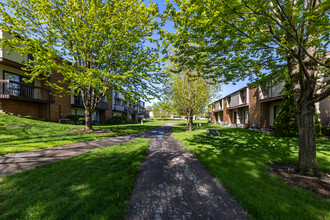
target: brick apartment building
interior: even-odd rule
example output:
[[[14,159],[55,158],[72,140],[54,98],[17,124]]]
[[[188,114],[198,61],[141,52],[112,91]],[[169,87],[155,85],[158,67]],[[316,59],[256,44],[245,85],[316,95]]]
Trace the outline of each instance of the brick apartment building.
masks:
[[[283,97],[281,92],[284,85],[284,83],[280,83],[276,85],[268,84],[267,89],[260,86],[253,88],[247,86],[232,93],[216,101],[211,104],[211,114],[212,122],[219,124],[225,123],[232,126],[246,128],[253,127],[254,124],[260,129],[264,131],[270,131],[274,126],[275,118],[280,108]],[[330,119],[330,96],[316,104],[317,113],[319,114],[322,127],[327,127]]]
[[[27,63],[31,57],[28,55],[21,55],[15,52],[8,54],[6,48],[0,49],[0,111],[8,112],[15,115],[28,116],[39,118],[49,119],[57,122],[61,119],[65,119],[70,115],[84,115],[84,109],[81,96],[76,96],[70,95],[62,97],[52,95],[50,88],[46,86],[44,81],[35,79],[32,83],[25,83],[23,79],[28,78],[24,74],[22,62]],[[94,123],[105,123],[114,116],[119,114],[126,114],[129,121],[136,121],[146,113],[144,109],[144,102],[139,101],[139,104],[132,104],[128,111],[128,103],[123,99],[122,95],[114,91],[110,91],[112,94],[112,100],[108,101],[106,97],[98,104],[92,118]],[[49,80],[51,82],[56,82],[64,77],[59,73],[53,73]],[[10,39],[10,34],[0,31],[0,38],[5,37]],[[120,97],[122,102],[119,106],[116,97]],[[118,111],[118,107],[123,103],[123,107],[122,111]]]

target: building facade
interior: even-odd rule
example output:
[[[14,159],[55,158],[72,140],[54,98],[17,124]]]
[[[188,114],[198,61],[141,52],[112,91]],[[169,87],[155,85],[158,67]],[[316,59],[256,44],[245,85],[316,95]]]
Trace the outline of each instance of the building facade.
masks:
[[[211,117],[212,123],[229,125],[234,127],[251,128],[249,127],[257,128],[263,131],[272,131],[274,128],[275,124],[274,124],[276,116],[280,108],[283,98],[282,90],[284,86],[284,82],[276,84],[270,83],[263,87],[262,86],[252,87],[245,87],[234,92],[216,101],[211,104]],[[329,97],[316,104],[316,110],[319,115],[322,127],[326,127],[329,125],[330,115],[330,99]]]
[[[127,121],[132,122],[136,122],[141,118],[146,118],[148,113],[145,109],[145,102],[140,100],[136,102],[130,102],[126,100],[125,99],[123,95],[119,92],[113,91],[112,96],[112,102],[113,106],[112,110],[113,112],[113,116],[121,116],[123,115],[127,117]]]

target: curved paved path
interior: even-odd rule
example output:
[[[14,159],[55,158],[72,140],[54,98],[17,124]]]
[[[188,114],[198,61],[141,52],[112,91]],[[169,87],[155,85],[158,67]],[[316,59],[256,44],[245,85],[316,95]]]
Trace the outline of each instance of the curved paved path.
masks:
[[[132,220],[153,219],[157,220],[166,219],[248,219],[245,211],[238,205],[234,199],[210,173],[203,167],[201,163],[178,142],[170,134],[169,130],[163,140],[152,140],[149,149],[149,153],[145,161],[141,165],[141,171],[136,181],[134,189],[130,200],[126,220]]]
[[[40,165],[52,162],[77,156],[88,151],[98,148],[113,146],[119,144],[127,142],[134,139],[141,138],[151,138],[157,136],[151,131],[166,131],[170,130],[172,125],[165,125],[164,126],[148,131],[141,133],[102,139],[85,142],[81,142],[65,145],[58,146],[35,150],[22,152],[3,155],[0,156],[0,177],[5,175],[12,174],[24,170],[33,168]]]

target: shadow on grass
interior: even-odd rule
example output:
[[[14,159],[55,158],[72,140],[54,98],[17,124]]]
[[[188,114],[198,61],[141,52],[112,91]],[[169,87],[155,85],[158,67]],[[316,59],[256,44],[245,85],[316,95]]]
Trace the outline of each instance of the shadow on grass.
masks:
[[[207,168],[234,196],[253,218],[262,219],[326,219],[330,217],[330,201],[323,198],[311,192],[295,187],[288,186],[283,180],[266,172],[268,168],[267,164],[275,162],[297,163],[298,141],[294,138],[280,138],[264,133],[237,128],[221,128],[221,137],[209,137],[205,135],[205,127],[202,133],[176,133],[173,135],[187,147]],[[327,166],[329,157],[319,157],[319,161],[323,166]],[[183,130],[184,128],[176,127],[175,131]],[[325,145],[321,149],[328,149]]]
[[[4,177],[0,186],[0,209],[1,217],[5,219],[74,219],[120,219],[124,218],[128,201],[134,184],[134,180],[139,168],[140,164],[147,154],[148,140],[138,139],[129,143],[93,151],[75,158],[69,159],[46,165],[41,168],[37,168],[20,173]]]

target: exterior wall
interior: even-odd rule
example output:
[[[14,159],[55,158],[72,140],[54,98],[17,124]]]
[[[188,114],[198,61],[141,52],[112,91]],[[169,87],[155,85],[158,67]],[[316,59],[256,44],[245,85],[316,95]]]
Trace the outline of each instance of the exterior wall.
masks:
[[[50,119],[53,121],[59,121],[59,119],[61,119],[65,118],[69,115],[71,114],[71,95],[66,95],[62,97],[55,95],[54,98],[54,103],[51,104],[51,115]],[[53,83],[58,82],[58,81],[63,79],[63,78],[62,74],[58,73],[53,73],[50,80]],[[67,86],[63,84],[59,84],[59,85],[64,87],[64,88],[68,89],[68,86]]]
[[[248,86],[246,89],[246,103],[249,103],[250,101],[250,89]]]
[[[318,115],[319,113],[319,118],[321,122],[322,127],[327,127],[329,126],[330,118],[330,97],[327,97],[327,98],[320,101],[321,102],[316,103],[317,111]]]
[[[2,104],[2,110],[6,112],[12,113],[13,115],[30,116],[38,118],[44,118],[44,119],[48,118],[48,104],[40,103],[36,103],[25,101],[12,100],[8,99],[10,100],[0,100]]]
[[[276,106],[280,106],[282,102],[280,101],[278,102],[274,102],[270,103],[269,116],[269,126],[274,126],[274,107]]]
[[[262,110],[261,115],[261,126],[262,128],[266,128],[269,127],[269,121],[270,113],[269,115],[270,107],[270,103],[262,103],[261,110]]]
[[[259,94],[259,87],[254,87],[256,88],[250,88],[249,91],[249,122],[251,126],[253,123],[257,123],[257,126],[260,127],[260,116],[261,112],[260,111]]]
[[[0,48],[0,57],[13,61],[17,63],[21,63],[23,60],[26,64],[27,60],[27,55],[22,55],[14,51],[13,50],[10,54],[6,53],[8,52],[8,49],[4,48]],[[0,30],[0,38],[14,39],[9,34]]]

